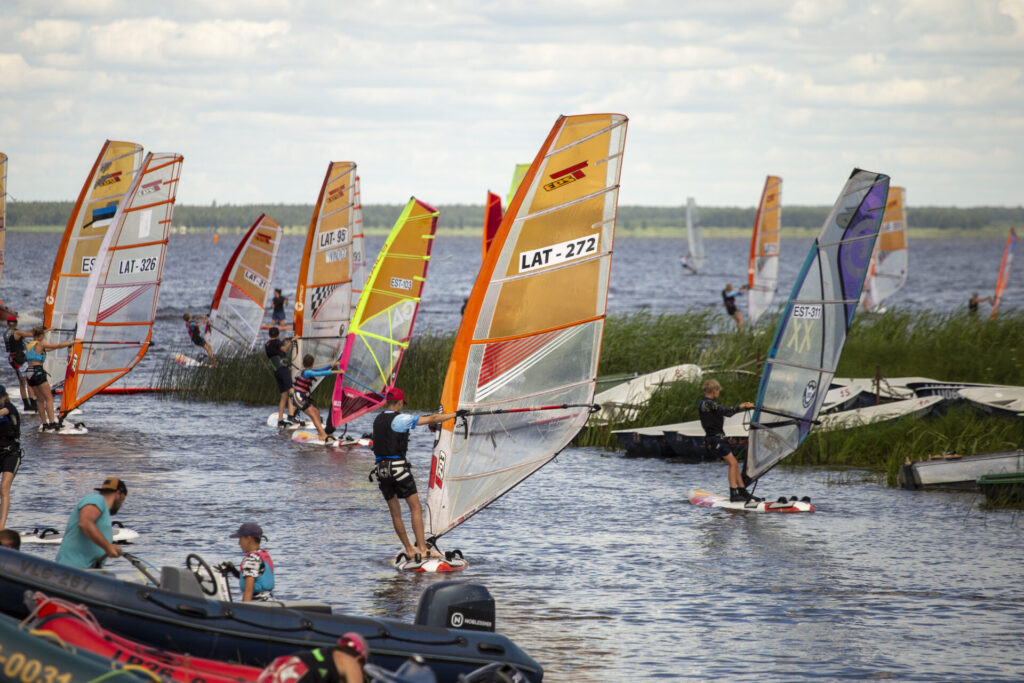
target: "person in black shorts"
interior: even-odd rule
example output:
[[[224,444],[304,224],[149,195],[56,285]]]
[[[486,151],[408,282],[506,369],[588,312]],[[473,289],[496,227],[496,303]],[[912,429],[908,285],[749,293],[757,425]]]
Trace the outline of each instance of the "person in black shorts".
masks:
[[[461,413],[440,413],[423,416],[404,414],[400,412],[404,404],[404,393],[397,387],[388,391],[383,411],[376,416],[373,425],[373,449],[375,456],[375,468],[371,474],[371,480],[376,477],[381,492],[388,505],[394,529],[403,545],[406,556],[418,562],[430,556],[426,547],[422,511],[410,465],[406,458],[410,431],[418,425],[437,424],[456,417]],[[400,499],[404,499],[409,507],[415,540],[415,548],[410,542],[403,522]]]
[[[281,289],[275,288],[274,293],[274,297],[272,297],[272,321],[275,325],[279,325],[285,322],[286,316],[284,308],[287,302],[287,297],[284,296]]]
[[[9,399],[6,388],[0,385],[0,529],[6,528],[10,504],[11,487],[21,463],[22,455],[20,440],[20,430],[21,420],[20,415],[13,403]]]
[[[24,333],[17,333],[18,318],[10,315],[7,319],[7,328],[4,332],[4,341],[9,363],[14,370],[19,383],[23,406],[26,411],[37,410],[36,402],[29,392],[26,376],[22,374],[21,369],[26,363]]]
[[[747,286],[743,286],[738,290],[733,290],[732,285],[728,283],[725,288],[721,293],[724,305],[728,315],[734,319],[738,326],[738,331],[742,331],[743,323],[742,315],[737,308],[735,298],[747,290]]]
[[[270,328],[268,332],[270,339],[265,345],[265,352],[272,366],[275,379],[280,396],[278,415],[278,426],[286,426],[292,422],[285,416],[288,411],[289,395],[293,386],[288,353],[294,339],[290,338],[282,342],[280,338],[280,330],[276,326]]]
[[[186,323],[188,335],[194,345],[204,349],[210,358],[211,366],[217,366],[217,361],[210,345],[201,334],[199,324],[207,320],[207,316],[193,316],[188,313],[184,313],[183,318]]]
[[[968,302],[968,311],[971,316],[976,317],[978,316],[979,306],[980,303],[992,301],[992,297],[987,297],[979,298],[978,292],[974,292]]]
[[[730,407],[718,405],[717,400],[721,392],[721,385],[714,378],[703,382],[702,388],[705,395],[698,403],[699,418],[706,434],[705,441],[707,448],[714,456],[722,458],[728,465],[728,477],[731,502],[742,502],[756,499],[746,490],[737,461],[725,439],[724,418],[731,416],[742,410],[755,408],[754,403],[746,402]]]

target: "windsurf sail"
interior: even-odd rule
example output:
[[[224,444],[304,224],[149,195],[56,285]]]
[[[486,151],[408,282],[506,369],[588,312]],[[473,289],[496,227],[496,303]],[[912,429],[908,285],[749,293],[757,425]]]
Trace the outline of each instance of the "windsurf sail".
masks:
[[[67,341],[75,338],[75,324],[79,316],[88,281],[96,263],[98,253],[119,206],[134,181],[142,160],[142,147],[136,143],[107,140],[103,145],[72,210],[58,249],[47,288],[43,309],[43,325],[51,330],[49,341],[55,343]],[[59,386],[64,380],[70,354],[68,347],[48,352],[44,365],[53,386]]]
[[[509,192],[506,201],[506,205],[510,205],[515,194],[524,177],[531,165],[530,163],[520,163],[515,166]]]
[[[95,262],[87,280],[76,325],[78,342],[71,347],[60,411],[61,418],[131,370],[146,354],[151,340],[174,205],[183,157],[170,153],[149,153],[118,207],[104,238],[95,253]]]
[[[215,355],[226,349],[248,350],[252,348],[258,339],[264,314],[271,297],[271,287],[283,230],[275,220],[263,214],[254,223],[240,241],[223,272],[213,298],[206,329],[208,340]]]
[[[1013,260],[1015,250],[1018,239],[1015,229],[1011,228],[1005,247],[1000,267],[999,275],[992,303],[992,308],[990,318],[994,320],[996,317],[998,307],[1006,288]]]
[[[307,234],[296,294],[294,325],[299,363],[306,354],[313,355],[315,368],[339,361],[348,334],[351,317],[363,289],[366,268],[359,185],[355,162],[331,162],[328,167]],[[316,378],[312,387],[316,387],[321,378]]]
[[[500,197],[495,193],[488,191],[484,217],[483,234],[482,255],[485,256],[491,244],[503,217],[503,211]]]
[[[884,211],[889,183],[886,175],[855,169],[843,189],[806,259],[784,310],[764,367],[755,408],[751,420],[745,472],[750,479],[755,480],[796,449],[808,434],[824,401],[842,351],[850,324],[857,307]]]
[[[906,282],[908,270],[908,258],[905,201],[905,188],[895,186],[890,188],[885,211],[862,296],[861,304],[866,311],[877,311],[883,301],[901,288]]]
[[[700,271],[704,266],[706,260],[702,228],[699,217],[699,212],[694,198],[688,196],[686,208],[686,227],[689,251],[689,262],[695,272]]]
[[[438,538],[497,499],[555,457],[587,421],[593,397],[605,317],[621,166],[627,123],[626,117],[615,113],[559,117],[531,165],[513,199],[478,274],[457,333],[441,399],[442,411],[470,410],[468,417],[443,423],[433,453],[425,523],[428,537]]]
[[[770,306],[777,288],[781,229],[781,208],[782,178],[770,175],[766,178],[754,225],[748,269],[748,311],[750,326],[754,325]]]
[[[352,319],[339,367],[342,372],[336,378],[332,403],[331,424],[339,426],[380,406],[388,390],[394,387],[401,361],[411,339],[414,324],[427,274],[439,214],[438,210],[412,197],[393,228],[374,265]]]
[[[6,154],[0,152],[0,278],[2,278],[5,256],[6,236],[7,168],[7,164],[8,158]]]

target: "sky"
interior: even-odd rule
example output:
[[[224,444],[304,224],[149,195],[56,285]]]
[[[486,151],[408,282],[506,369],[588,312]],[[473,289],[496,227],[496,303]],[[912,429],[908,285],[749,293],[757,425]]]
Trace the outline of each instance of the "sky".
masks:
[[[767,173],[784,177],[783,204],[831,205],[854,166],[888,174],[907,190],[908,206],[1019,206],[1024,204],[1024,0],[731,0],[727,2],[572,0],[529,1],[237,0],[154,2],[147,0],[0,0],[0,151],[8,154],[8,191],[13,200],[74,200],[105,139],[131,140],[150,150],[184,154],[179,204],[314,203],[329,161],[357,161],[364,204],[402,204],[412,195],[432,204],[483,204],[487,189],[506,192],[515,163],[531,161],[559,114],[614,112],[630,117],[621,181],[621,205],[679,206],[691,195],[704,206],[754,206]]]

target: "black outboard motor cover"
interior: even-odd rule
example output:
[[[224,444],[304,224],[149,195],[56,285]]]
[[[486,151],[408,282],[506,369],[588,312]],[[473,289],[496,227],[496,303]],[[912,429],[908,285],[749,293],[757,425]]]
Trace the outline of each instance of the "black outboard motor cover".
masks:
[[[454,580],[437,582],[429,586],[422,592],[415,619],[415,624],[457,629],[495,632],[495,602],[487,588],[483,585]]]

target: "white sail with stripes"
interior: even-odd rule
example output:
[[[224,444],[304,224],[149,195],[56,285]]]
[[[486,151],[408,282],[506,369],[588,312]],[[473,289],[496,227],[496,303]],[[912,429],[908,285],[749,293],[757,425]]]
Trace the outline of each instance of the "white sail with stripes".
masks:
[[[271,218],[263,213],[244,235],[224,270],[213,298],[206,329],[208,341],[215,355],[226,350],[247,350],[252,348],[258,339],[264,314],[271,297],[271,288],[283,229]]]
[[[779,323],[762,375],[755,409],[751,419],[745,474],[755,480],[796,449],[807,435],[817,416],[834,375],[852,318],[855,313],[886,203],[889,181],[886,175],[855,169],[836,202],[805,261]]]
[[[704,267],[706,260],[703,233],[697,206],[694,197],[688,197],[686,207],[686,226],[689,254],[689,261],[696,272]]]
[[[76,324],[76,338],[82,340],[72,345],[61,404],[61,420],[69,412],[130,371],[144,356],[150,345],[182,159],[181,155],[168,153],[150,153],[146,157],[123,201],[119,204],[112,223],[96,253],[95,264],[88,279]]]
[[[485,257],[457,333],[441,399],[442,411],[470,410],[471,416],[443,423],[434,451],[425,519],[428,536],[436,539],[511,489],[550,460],[565,447],[587,420],[593,397],[605,317],[621,165],[627,119],[619,114],[560,117],[525,175]]]

